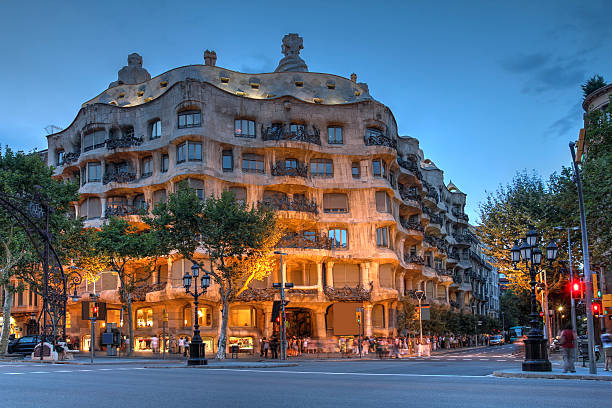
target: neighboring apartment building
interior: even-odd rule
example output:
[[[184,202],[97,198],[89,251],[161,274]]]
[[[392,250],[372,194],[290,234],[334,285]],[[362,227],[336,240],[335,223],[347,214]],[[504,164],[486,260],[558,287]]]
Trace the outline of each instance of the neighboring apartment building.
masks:
[[[229,189],[250,205],[272,205],[289,231],[278,246],[285,252],[286,278],[296,286],[288,292],[289,335],[327,339],[358,334],[340,321],[355,320],[357,307],[364,307],[364,335],[385,336],[396,333],[396,319],[401,297],[423,288],[431,304],[447,305],[458,311],[487,313],[487,274],[479,270],[476,278],[471,246],[476,242],[464,211],[466,196],[451,183],[445,184],[442,171],[425,158],[415,138],[398,136],[396,120],[388,107],[371,97],[367,84],[330,74],[311,73],[299,55],[303,40],[294,33],[283,38],[284,57],[274,73],[248,74],[217,67],[215,52],[205,52],[205,64],[180,67],[151,78],[138,55],[133,53],[111,87],[84,104],[69,128],[48,136],[48,164],[56,167],[56,176],[79,181],[81,200],[73,211],[91,227],[98,226],[111,214],[139,223],[138,212],[164,200],[183,179],[203,198]],[[161,262],[149,285],[137,295],[134,310],[136,350],[147,350],[152,336],[162,334],[162,310],[168,313],[167,333],[172,336],[192,336],[192,299],[182,288],[182,277],[192,264],[174,255]],[[279,267],[269,278],[254,283],[230,308],[229,341],[248,351],[261,337],[271,337],[279,328],[271,320],[273,300],[279,296],[271,283],[280,281]],[[199,322],[207,350],[216,349],[220,318],[220,304],[215,284],[200,301]],[[120,323],[122,313],[116,277],[107,272],[96,285],[108,312],[106,322]],[[88,348],[88,322],[81,320],[81,305],[70,302],[70,335],[75,336],[84,348]],[[92,291],[83,284],[81,295]]]

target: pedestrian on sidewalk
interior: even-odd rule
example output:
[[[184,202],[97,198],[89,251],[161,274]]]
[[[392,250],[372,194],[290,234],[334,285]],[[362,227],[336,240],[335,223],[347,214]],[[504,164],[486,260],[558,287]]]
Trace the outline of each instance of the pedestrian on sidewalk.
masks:
[[[270,346],[270,344],[268,340],[264,337],[263,340],[263,348],[264,356],[267,360],[268,357],[268,354]]]
[[[157,336],[155,334],[151,339],[151,346],[153,354],[158,352],[158,347],[159,341]]]
[[[601,336],[601,340],[604,353],[605,371],[609,371],[612,366],[612,335],[604,331]]]
[[[563,372],[566,373],[569,371],[573,373],[576,372],[574,364],[576,355],[576,337],[572,329],[571,324],[567,324],[560,335],[560,343],[563,350],[563,359],[564,363],[563,368]]]

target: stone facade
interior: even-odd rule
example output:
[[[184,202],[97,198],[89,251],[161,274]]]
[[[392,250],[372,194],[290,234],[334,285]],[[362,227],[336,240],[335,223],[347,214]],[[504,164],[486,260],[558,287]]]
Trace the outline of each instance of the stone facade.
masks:
[[[364,335],[385,336],[397,333],[396,322],[399,300],[421,287],[431,302],[467,312],[486,312],[486,308],[472,309],[472,305],[484,304],[487,291],[474,294],[470,247],[476,243],[464,211],[466,195],[443,180],[443,172],[424,156],[416,139],[398,135],[396,120],[388,107],[370,97],[367,84],[333,75],[307,72],[306,64],[298,56],[303,41],[292,34],[283,41],[284,57],[275,73],[244,74],[217,67],[215,52],[206,51],[207,64],[177,68],[142,82],[120,81],[84,105],[69,128],[48,136],[48,159],[58,177],[79,180],[81,200],[75,207],[75,216],[84,217],[88,226],[99,226],[107,215],[123,216],[138,224],[138,210],[148,210],[185,180],[204,198],[229,189],[250,205],[268,204],[278,209],[279,218],[290,230],[279,246],[285,253],[285,276],[296,287],[288,292],[289,334],[321,339],[357,334],[337,328],[339,319],[354,319],[356,307],[364,307]],[[168,312],[167,332],[174,336],[191,336],[192,299],[185,295],[181,279],[189,263],[169,255],[141,294],[134,308],[138,348],[146,348],[152,334],[161,335],[162,311]],[[271,283],[281,281],[279,267],[267,280],[256,282],[231,308],[229,339],[247,349],[249,342],[273,335],[277,327],[271,320],[273,300],[279,296]],[[201,303],[201,332],[210,349],[218,335],[220,316],[219,298],[213,284]],[[119,323],[120,307],[116,277],[107,272],[97,287],[109,310],[108,321]],[[72,335],[86,338],[88,322],[80,320],[80,304],[70,304]],[[135,76],[120,70],[119,78],[139,78],[146,72],[131,55]],[[85,283],[80,292],[92,292]]]

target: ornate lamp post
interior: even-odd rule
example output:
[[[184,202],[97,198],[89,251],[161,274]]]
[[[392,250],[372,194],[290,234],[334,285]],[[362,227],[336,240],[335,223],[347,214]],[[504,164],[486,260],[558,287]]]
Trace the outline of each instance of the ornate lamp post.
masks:
[[[189,358],[187,362],[188,365],[207,365],[207,361],[205,357],[205,346],[200,336],[198,314],[198,308],[199,304],[198,300],[199,296],[205,294],[210,284],[210,277],[208,273],[206,273],[200,278],[202,291],[198,293],[198,287],[197,280],[199,276],[199,265],[195,264],[191,267],[192,273],[191,276],[187,270],[183,278],[183,285],[187,294],[194,296],[194,305],[195,309],[194,316],[194,333],[189,348]],[[190,290],[193,281],[194,285],[194,291]]]
[[[547,342],[544,338],[540,323],[539,315],[536,310],[537,309],[536,298],[536,279],[537,269],[541,264],[543,252],[538,246],[538,233],[531,225],[520,247],[516,241],[511,251],[512,262],[516,264],[523,260],[530,277],[531,299],[530,328],[525,341],[525,359],[522,364],[522,371],[551,371],[552,367],[547,354]],[[552,241],[546,248],[546,254],[547,260],[551,263],[556,258],[557,252],[557,245]]]

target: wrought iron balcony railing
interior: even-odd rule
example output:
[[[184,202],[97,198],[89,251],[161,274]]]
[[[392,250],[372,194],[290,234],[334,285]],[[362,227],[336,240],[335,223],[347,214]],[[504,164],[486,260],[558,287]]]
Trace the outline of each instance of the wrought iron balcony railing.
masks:
[[[421,203],[422,199],[416,187],[404,187],[404,185],[400,185],[399,187],[399,191],[400,195],[403,200],[412,200]]]
[[[125,204],[111,203],[106,205],[105,212],[105,216],[109,217],[113,216],[120,217],[132,215],[141,215],[145,214],[148,210],[148,203],[142,203],[138,205],[131,205]]]
[[[259,204],[269,207],[276,210],[283,211],[290,211],[309,212],[314,214],[318,214],[318,208],[316,200],[282,198],[283,199],[268,199],[260,201]]]
[[[125,135],[120,137],[108,139],[106,142],[106,146],[108,150],[120,148],[124,148],[141,145],[143,142],[143,137],[138,137],[131,135]]]
[[[332,240],[323,235],[306,235],[303,233],[290,233],[281,238],[277,245],[278,248],[286,248],[309,249],[326,249],[330,250],[332,247]]]
[[[58,164],[62,165],[65,165],[70,164],[77,161],[79,159],[80,155],[80,153],[76,152],[70,152],[72,153],[68,153],[64,154],[63,159],[61,163]]]
[[[283,140],[294,141],[298,141],[321,145],[320,131],[315,125],[311,126],[311,132],[309,132],[306,125],[298,127],[296,130],[292,131],[285,125],[276,125],[265,127],[262,124],[261,131],[262,137],[264,141],[273,140],[279,141]]]
[[[409,254],[404,256],[404,261],[407,263],[412,263],[420,265],[424,265],[425,261],[423,257],[418,255],[409,255]]]
[[[397,158],[398,165],[403,168],[415,174],[415,175],[420,181],[422,178],[422,174],[416,161],[409,160],[405,160],[400,158]]]
[[[295,167],[289,166],[286,165],[285,161],[278,161],[272,166],[271,173],[274,176],[284,176],[301,177],[306,178],[308,175],[308,166],[299,162],[298,161]]]
[[[383,146],[395,149],[397,149],[397,142],[393,139],[388,136],[381,133],[367,135],[364,137],[365,145],[368,146]]]
[[[111,182],[124,183],[131,182],[136,179],[136,174],[133,172],[121,170],[119,171],[114,171],[106,173],[103,178],[103,184],[107,184]]]
[[[416,231],[423,232],[424,229],[422,225],[417,221],[411,221],[401,218],[400,221],[401,225],[407,230],[411,230]]]

